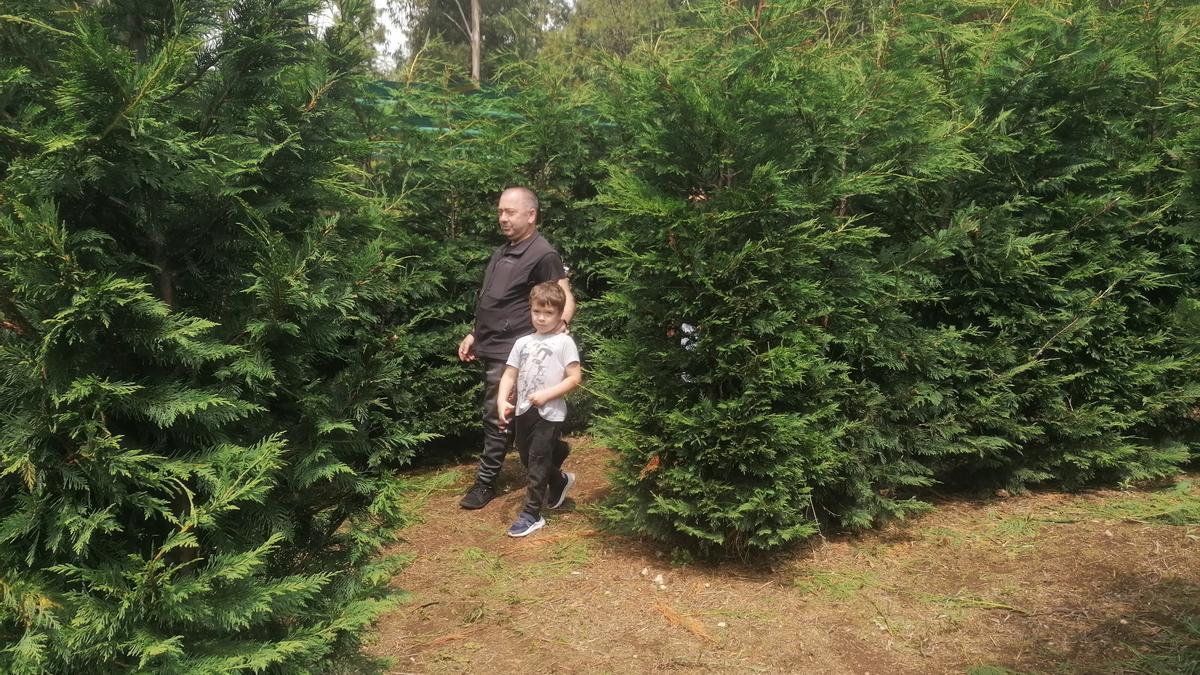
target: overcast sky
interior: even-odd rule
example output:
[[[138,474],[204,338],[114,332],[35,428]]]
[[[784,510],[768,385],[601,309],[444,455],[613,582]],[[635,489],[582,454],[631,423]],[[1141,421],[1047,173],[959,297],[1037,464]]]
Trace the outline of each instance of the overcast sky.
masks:
[[[377,13],[377,20],[384,26],[386,33],[385,44],[379,48],[380,53],[377,59],[376,66],[388,71],[395,66],[395,55],[405,44],[402,17],[393,17],[388,8],[389,0],[374,0]],[[322,15],[321,20],[326,23],[331,19],[328,8]],[[567,4],[573,8],[574,0],[568,0]],[[459,0],[464,3],[463,8],[467,7],[467,0]]]
[[[404,44],[404,33],[400,18],[393,19],[388,7],[388,0],[374,0],[377,13],[377,20],[384,26],[386,33],[385,43],[380,46],[376,66],[387,70],[395,65],[395,54]],[[318,17],[318,25],[325,26],[332,22],[332,5],[326,4],[324,9]]]
[[[383,24],[387,32],[387,39],[384,49],[387,54],[395,54],[398,49],[404,44],[404,37],[402,27],[399,21],[394,21],[390,15],[387,8],[388,0],[374,0],[379,21]]]

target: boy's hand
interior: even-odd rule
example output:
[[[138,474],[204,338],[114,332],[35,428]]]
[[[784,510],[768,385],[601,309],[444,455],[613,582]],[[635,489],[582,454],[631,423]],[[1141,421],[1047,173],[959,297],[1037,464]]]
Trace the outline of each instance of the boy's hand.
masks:
[[[502,429],[506,428],[510,420],[509,414],[514,410],[514,406],[507,400],[498,403],[498,426]]]
[[[527,398],[532,405],[540,407],[546,404],[551,399],[546,395],[545,390],[540,390],[532,393]]]

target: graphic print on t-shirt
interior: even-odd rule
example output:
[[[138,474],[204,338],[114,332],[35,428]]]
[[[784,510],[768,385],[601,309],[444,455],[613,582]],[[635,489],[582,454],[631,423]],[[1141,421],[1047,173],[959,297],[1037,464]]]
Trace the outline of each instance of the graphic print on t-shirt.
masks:
[[[554,350],[544,342],[540,343],[528,345],[533,350],[524,361],[520,371],[520,381],[518,385],[518,394],[524,400],[528,400],[529,395],[558,383],[548,383],[546,377],[548,360],[553,356]]]

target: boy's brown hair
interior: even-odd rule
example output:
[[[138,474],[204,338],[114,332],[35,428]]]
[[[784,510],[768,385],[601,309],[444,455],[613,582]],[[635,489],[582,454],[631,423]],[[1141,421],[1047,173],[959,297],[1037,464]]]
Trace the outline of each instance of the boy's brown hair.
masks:
[[[530,305],[550,306],[561,313],[565,310],[566,296],[561,286],[557,282],[550,281],[537,284],[532,288],[529,298]]]

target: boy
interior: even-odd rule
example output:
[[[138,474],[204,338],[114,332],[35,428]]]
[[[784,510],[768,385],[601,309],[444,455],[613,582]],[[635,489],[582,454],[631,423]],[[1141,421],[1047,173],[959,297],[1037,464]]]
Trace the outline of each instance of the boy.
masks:
[[[501,427],[507,426],[511,413],[515,413],[516,443],[521,460],[527,469],[528,479],[525,503],[520,515],[507,532],[511,537],[523,537],[546,525],[540,511],[544,505],[551,509],[562,505],[575,480],[574,474],[560,470],[569,450],[566,444],[557,442],[567,409],[564,396],[581,384],[581,371],[577,347],[569,335],[557,332],[566,303],[566,296],[561,286],[553,281],[534,285],[529,300],[531,318],[535,333],[518,339],[508,358],[498,391],[498,417]],[[508,400],[516,383],[516,407]]]

